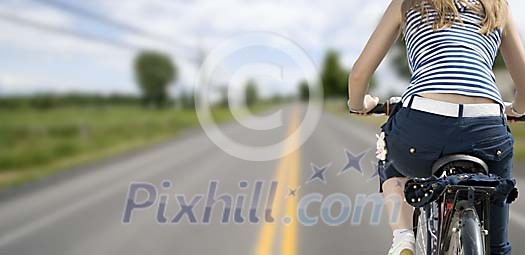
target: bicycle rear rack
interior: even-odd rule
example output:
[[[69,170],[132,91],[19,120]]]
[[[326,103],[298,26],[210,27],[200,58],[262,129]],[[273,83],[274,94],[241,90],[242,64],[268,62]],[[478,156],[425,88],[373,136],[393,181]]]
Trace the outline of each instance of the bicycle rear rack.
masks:
[[[434,202],[438,206],[437,225],[442,228],[437,230],[439,234],[437,242],[437,254],[443,254],[445,247],[449,247],[451,234],[450,231],[452,230],[451,226],[454,215],[465,209],[471,208],[475,209],[479,216],[480,223],[484,233],[485,248],[486,254],[490,254],[490,242],[488,233],[488,229],[490,226],[490,200],[491,194],[495,191],[494,187],[475,186],[455,185],[449,185],[446,188],[441,198]],[[452,206],[448,207],[446,206],[449,201],[452,201]]]

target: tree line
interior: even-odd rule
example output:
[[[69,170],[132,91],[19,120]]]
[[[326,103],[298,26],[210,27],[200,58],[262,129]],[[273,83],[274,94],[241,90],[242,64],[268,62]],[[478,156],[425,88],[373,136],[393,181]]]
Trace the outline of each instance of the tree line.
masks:
[[[59,95],[50,93],[43,93],[34,95],[20,96],[0,97],[0,108],[9,108],[31,107],[41,109],[72,106],[98,106],[121,105],[140,105],[150,108],[162,108],[176,104],[186,108],[193,108],[195,102],[194,93],[185,91],[181,92],[180,96],[176,99],[169,96],[169,86],[175,84],[178,77],[178,67],[170,57],[162,52],[152,51],[143,51],[136,56],[133,66],[135,79],[140,90],[140,95],[133,95],[113,94],[107,95],[84,93],[72,93]],[[334,50],[328,50],[324,58],[319,75],[323,85],[323,91],[325,98],[341,98],[347,96],[347,82],[350,69],[343,66],[338,52]],[[245,102],[248,107],[255,105],[261,99],[258,90],[258,86],[254,80],[248,80],[245,86]],[[305,80],[298,85],[298,97],[302,100],[309,100],[309,88]],[[290,97],[277,94],[267,101],[276,102],[290,101]],[[218,106],[228,106],[227,90],[221,91],[221,101]],[[375,88],[376,83],[373,78],[370,84],[371,89]]]
[[[41,93],[34,95],[21,95],[6,97],[0,97],[0,108],[4,109],[27,108],[47,109],[63,107],[80,106],[80,107],[97,106],[124,105],[139,105],[142,99],[138,96],[118,94],[103,95],[99,94],[79,93],[60,94],[62,95],[47,93]]]
[[[323,90],[323,94],[326,99],[335,98],[346,98],[347,94],[348,78],[351,68],[344,66],[341,60],[340,53],[337,51],[332,49],[327,51],[322,62],[319,75]],[[299,98],[303,101],[307,101],[310,95],[307,81],[301,81],[298,86],[298,92]],[[369,83],[370,90],[376,89],[377,85],[376,77],[372,77]]]
[[[170,98],[168,91],[170,85],[174,84],[178,77],[178,67],[167,54],[155,51],[143,51],[138,54],[134,62],[134,74],[141,93],[140,96],[114,94],[110,95],[86,94],[75,93],[63,95],[45,94],[39,94],[32,96],[17,96],[0,98],[0,108],[32,107],[42,109],[67,106],[124,105],[141,105],[152,108],[162,108],[177,103],[187,108],[193,108],[195,100],[192,92],[183,92],[178,99]],[[340,54],[334,50],[328,50],[322,62],[319,75],[322,83],[324,98],[342,98],[347,97],[348,76],[351,69],[342,65]],[[410,74],[403,40],[401,39],[396,44],[392,63],[394,68],[401,77],[410,78]],[[246,103],[250,108],[260,100],[257,85],[254,80],[249,80],[245,87],[245,95]],[[306,80],[298,83],[298,98],[304,101],[309,99],[309,89]],[[495,69],[504,68],[504,63],[500,53],[495,62]],[[227,91],[221,91],[221,98],[220,106],[227,106]],[[373,76],[369,84],[370,91],[378,86],[376,80]],[[270,101],[281,101],[281,96],[277,95]]]

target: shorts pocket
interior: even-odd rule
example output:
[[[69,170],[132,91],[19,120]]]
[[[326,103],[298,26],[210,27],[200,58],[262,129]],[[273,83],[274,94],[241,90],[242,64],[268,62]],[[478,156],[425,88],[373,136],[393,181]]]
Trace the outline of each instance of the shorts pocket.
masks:
[[[405,137],[398,135],[387,136],[387,157],[401,173],[408,177],[427,177],[431,175],[432,166],[436,160],[440,158],[442,153],[442,148],[439,146],[412,139],[406,139]]]
[[[481,141],[472,145],[472,151],[474,155],[484,160],[495,161],[499,161],[505,158],[512,152],[513,148],[513,140],[512,135],[508,134],[500,136]]]

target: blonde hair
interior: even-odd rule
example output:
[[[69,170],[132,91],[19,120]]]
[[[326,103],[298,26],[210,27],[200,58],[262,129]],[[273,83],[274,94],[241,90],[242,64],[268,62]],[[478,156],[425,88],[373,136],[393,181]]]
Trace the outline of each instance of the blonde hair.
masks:
[[[428,7],[426,3],[430,5],[432,9],[436,11],[437,15],[433,24],[433,29],[436,30],[449,28],[457,21],[462,22],[460,16],[459,11],[455,4],[455,0],[404,0],[402,9],[405,20],[407,12],[411,9],[417,10],[428,19]],[[478,0],[481,5],[471,3],[466,0],[457,0],[481,15],[482,19],[480,23],[481,28],[478,32],[481,34],[489,34],[498,28],[503,29],[505,25],[508,13],[508,5],[507,0]]]

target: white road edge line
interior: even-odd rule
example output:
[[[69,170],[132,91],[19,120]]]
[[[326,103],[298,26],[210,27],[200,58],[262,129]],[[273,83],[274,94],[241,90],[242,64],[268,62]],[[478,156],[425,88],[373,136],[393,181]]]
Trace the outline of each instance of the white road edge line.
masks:
[[[118,182],[118,184],[113,185],[94,194],[86,197],[75,202],[64,208],[58,210],[54,213],[43,217],[32,222],[28,222],[24,225],[4,235],[0,236],[0,247],[5,246],[12,242],[44,227],[60,219],[78,211],[81,209],[106,198],[112,195],[128,186],[130,182],[126,179]],[[154,175],[168,170],[179,163],[172,162],[164,164],[155,171],[145,171],[135,175],[131,178],[136,180],[145,179]],[[195,154],[189,154],[181,159],[184,160]],[[198,151],[201,153],[205,151],[205,148]]]

